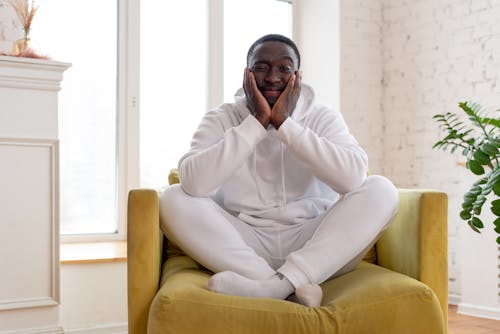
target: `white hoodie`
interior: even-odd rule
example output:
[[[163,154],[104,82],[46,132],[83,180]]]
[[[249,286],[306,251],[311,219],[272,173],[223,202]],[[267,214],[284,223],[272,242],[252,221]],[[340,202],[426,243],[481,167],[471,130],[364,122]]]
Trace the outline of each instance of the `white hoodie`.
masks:
[[[314,104],[314,92],[309,86],[302,84],[301,94],[293,114],[276,130],[271,126],[266,130],[246,107],[246,98],[241,88],[236,94],[234,103],[225,104],[205,115],[193,137],[190,151],[178,162],[181,184],[185,192],[196,197],[210,196],[225,209],[247,223],[258,226],[269,226],[277,223],[290,224],[308,221],[321,215],[333,205],[341,194],[349,192],[360,186],[365,179],[367,168],[367,155],[349,132],[341,114],[325,107]]]

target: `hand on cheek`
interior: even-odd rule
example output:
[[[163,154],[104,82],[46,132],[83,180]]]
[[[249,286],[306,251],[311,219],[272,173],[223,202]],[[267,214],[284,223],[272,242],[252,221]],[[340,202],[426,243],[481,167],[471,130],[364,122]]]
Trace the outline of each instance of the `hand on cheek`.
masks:
[[[267,101],[258,88],[253,73],[247,68],[245,69],[243,86],[247,100],[247,106],[254,117],[261,123],[264,128],[267,128],[270,122],[271,118],[271,109]]]
[[[286,87],[274,105],[271,112],[271,119],[270,121],[277,130],[285,120],[290,116],[291,116],[296,106],[298,99],[300,95],[301,87],[301,76],[299,71],[296,71],[289,79]]]

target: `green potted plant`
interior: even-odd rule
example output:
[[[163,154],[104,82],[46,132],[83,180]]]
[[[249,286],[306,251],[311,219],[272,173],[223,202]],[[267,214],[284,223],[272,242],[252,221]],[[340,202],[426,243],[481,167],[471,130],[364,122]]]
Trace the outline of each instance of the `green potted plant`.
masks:
[[[465,167],[478,177],[471,187],[463,196],[462,207],[460,214],[461,219],[468,223],[471,229],[479,233],[484,226],[480,216],[484,204],[489,202],[491,211],[495,218],[493,222],[495,232],[500,235],[500,166],[499,162],[500,156],[500,120],[499,115],[500,109],[490,114],[478,103],[470,102],[460,102],[459,107],[466,115],[465,119],[452,112],[438,114],[433,117],[439,124],[439,126],[446,136],[434,144],[433,148],[437,148],[454,153],[458,150],[466,157]],[[500,236],[496,240],[500,245]]]

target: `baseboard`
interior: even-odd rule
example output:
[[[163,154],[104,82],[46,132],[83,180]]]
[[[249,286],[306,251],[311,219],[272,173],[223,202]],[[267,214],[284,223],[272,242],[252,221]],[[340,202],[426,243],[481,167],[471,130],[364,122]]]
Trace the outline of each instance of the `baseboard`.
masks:
[[[45,327],[41,328],[35,328],[18,330],[2,331],[0,331],[0,334],[64,334],[64,332],[63,328],[59,327]]]
[[[452,305],[456,305],[460,304],[461,300],[461,296],[457,294],[449,294],[448,299],[448,304]]]
[[[128,327],[127,323],[118,323],[116,324],[112,324],[100,326],[96,326],[83,328],[65,329],[65,334],[128,334]]]
[[[457,313],[461,314],[466,315],[497,320],[500,320],[500,308],[492,308],[463,303],[459,303],[457,309]]]

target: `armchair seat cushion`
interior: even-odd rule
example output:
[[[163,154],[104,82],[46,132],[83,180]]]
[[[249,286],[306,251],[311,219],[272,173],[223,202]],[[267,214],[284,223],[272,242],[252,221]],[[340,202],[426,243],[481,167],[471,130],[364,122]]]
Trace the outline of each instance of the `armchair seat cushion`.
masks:
[[[148,334],[187,333],[254,333],[258,334],[273,333],[329,333],[333,334],[340,333],[388,333],[425,334],[443,333],[443,319],[440,309],[440,304],[434,292],[426,285],[408,276],[384,268],[374,264],[363,262],[352,272],[322,283],[323,295],[322,307],[310,308],[292,302],[272,299],[234,297],[211,292],[206,289],[208,279],[212,274],[187,256],[176,256],[169,259],[164,263],[159,291],[154,298],[149,311]]]

